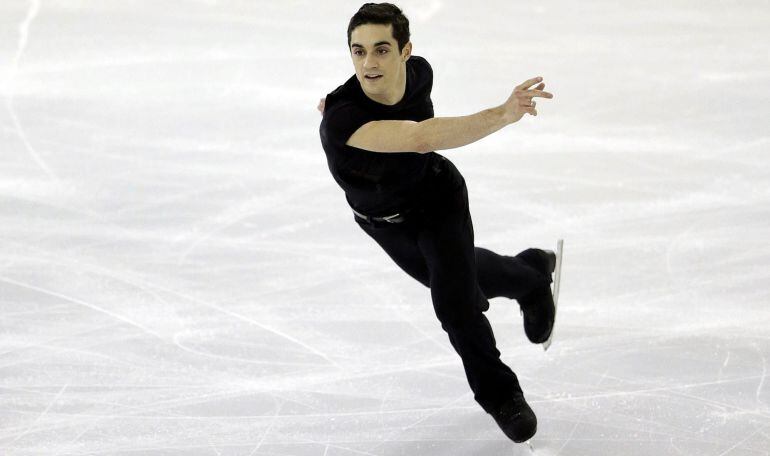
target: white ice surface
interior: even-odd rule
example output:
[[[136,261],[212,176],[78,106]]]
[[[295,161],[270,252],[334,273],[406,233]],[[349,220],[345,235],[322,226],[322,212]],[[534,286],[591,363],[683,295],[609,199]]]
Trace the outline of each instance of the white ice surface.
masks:
[[[434,315],[428,290],[404,274],[357,226],[327,168],[318,137],[317,100],[353,74],[344,39],[348,19],[363,1],[38,1],[4,0],[0,5],[0,389],[0,455],[528,455],[528,447],[511,443],[473,400],[461,364]],[[435,71],[433,98],[437,116],[469,114],[502,102],[517,83],[541,74],[555,99],[538,102],[539,113],[471,146],[444,152],[467,177],[477,244],[505,254],[567,240],[556,340],[548,352],[526,342],[515,302],[495,298],[488,312],[505,362],[514,369],[539,419],[535,455],[673,455],[742,456],[770,454],[770,243],[770,5],[769,1],[475,2],[410,0],[399,3],[412,20],[414,53],[428,58]]]

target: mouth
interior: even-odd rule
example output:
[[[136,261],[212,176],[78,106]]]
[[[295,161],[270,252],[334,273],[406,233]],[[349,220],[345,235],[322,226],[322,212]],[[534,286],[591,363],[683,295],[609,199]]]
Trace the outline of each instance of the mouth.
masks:
[[[384,75],[370,74],[366,74],[364,77],[366,80],[373,81],[381,79],[383,76]]]

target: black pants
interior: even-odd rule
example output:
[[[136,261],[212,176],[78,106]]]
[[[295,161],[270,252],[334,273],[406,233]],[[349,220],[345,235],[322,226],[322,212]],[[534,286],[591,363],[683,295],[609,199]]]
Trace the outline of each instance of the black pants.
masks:
[[[354,216],[360,227],[381,246],[400,268],[430,289],[434,310],[452,345],[462,360],[467,379],[477,401],[487,413],[520,388],[517,377],[510,368],[501,361],[491,326],[483,313],[489,308],[488,299],[496,297],[519,298],[536,287],[547,285],[551,279],[529,265],[522,257],[523,252],[516,256],[505,256],[474,245],[474,235],[465,180],[453,164],[442,157],[441,164],[431,182],[430,196],[412,211],[403,223],[368,222]]]

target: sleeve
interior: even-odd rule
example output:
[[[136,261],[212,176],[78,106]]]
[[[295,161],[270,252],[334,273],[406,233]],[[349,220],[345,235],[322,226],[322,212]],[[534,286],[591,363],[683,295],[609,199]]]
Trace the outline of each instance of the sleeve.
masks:
[[[320,128],[321,139],[324,144],[339,148],[343,147],[352,134],[365,124],[372,120],[371,116],[363,109],[350,102],[344,102],[342,103],[336,103],[330,108],[325,111]]]

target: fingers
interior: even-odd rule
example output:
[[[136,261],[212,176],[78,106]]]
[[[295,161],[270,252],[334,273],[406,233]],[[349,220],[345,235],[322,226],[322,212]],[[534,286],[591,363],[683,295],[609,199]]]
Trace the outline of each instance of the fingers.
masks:
[[[537,110],[535,108],[537,104],[534,100],[530,99],[529,102],[524,105],[525,109],[526,107],[526,112],[534,116],[538,115],[537,114]]]
[[[553,94],[540,90],[529,90],[525,92],[523,96],[528,97],[536,97],[553,98]]]
[[[547,98],[551,98],[554,96],[550,93],[541,90],[545,87],[545,82],[542,82],[543,77],[537,77],[528,80],[516,87],[514,91],[526,94],[525,96],[539,96]],[[533,90],[526,90],[536,83],[540,83]]]
[[[516,87],[517,90],[523,90],[527,89],[533,85],[542,81],[543,77],[536,77],[528,80]]]
[[[532,100],[535,97],[540,97],[549,99],[553,98],[553,94],[542,90],[546,87],[542,77],[535,77],[528,80],[517,86],[514,91],[513,97],[517,98],[522,111],[537,117],[536,102]],[[530,88],[536,84],[538,84],[532,89]]]

